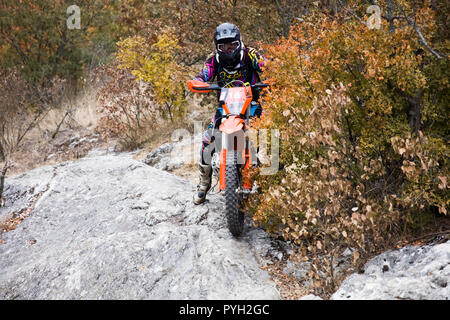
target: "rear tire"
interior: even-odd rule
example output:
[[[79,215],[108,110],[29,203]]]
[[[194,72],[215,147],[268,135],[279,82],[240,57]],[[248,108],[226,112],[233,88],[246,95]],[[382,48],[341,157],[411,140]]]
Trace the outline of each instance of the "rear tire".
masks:
[[[236,192],[240,182],[238,170],[237,165],[237,161],[235,157],[230,157],[227,161],[225,176],[225,184],[226,182],[225,191],[225,211],[227,219],[228,227],[233,236],[237,237],[241,235],[243,231],[244,223],[244,213],[239,210],[239,206],[240,202],[239,196]]]

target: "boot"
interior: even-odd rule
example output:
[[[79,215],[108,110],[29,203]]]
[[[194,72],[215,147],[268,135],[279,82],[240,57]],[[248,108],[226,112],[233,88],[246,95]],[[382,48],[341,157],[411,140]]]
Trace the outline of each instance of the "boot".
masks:
[[[197,187],[197,192],[194,196],[194,204],[199,204],[203,203],[206,199],[206,195],[209,190],[211,186],[211,183],[212,169],[211,165],[204,165],[200,163],[199,164],[199,173],[200,181],[198,186]]]

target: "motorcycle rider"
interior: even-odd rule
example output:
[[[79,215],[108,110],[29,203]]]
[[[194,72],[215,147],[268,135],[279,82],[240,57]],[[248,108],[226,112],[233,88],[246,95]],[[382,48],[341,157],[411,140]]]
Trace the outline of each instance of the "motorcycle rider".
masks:
[[[238,27],[230,23],[222,23],[215,29],[214,36],[215,52],[206,61],[201,71],[194,80],[206,82],[212,82],[216,77],[218,85],[222,87],[228,84],[228,87],[241,86],[245,83],[255,84],[260,81],[259,73],[261,73],[264,59],[255,49],[244,46]],[[219,106],[211,122],[208,126],[207,130],[203,133],[202,142],[201,154],[199,166],[199,182],[196,193],[194,195],[194,204],[202,204],[206,199],[206,195],[211,186],[212,168],[210,158],[205,153],[212,141],[212,136],[211,131],[218,128],[221,122],[222,112],[222,107]],[[260,116],[262,112],[262,108],[258,101],[259,97],[259,89],[253,89],[253,100],[251,104],[251,116]],[[241,80],[229,84],[228,83],[234,80]]]

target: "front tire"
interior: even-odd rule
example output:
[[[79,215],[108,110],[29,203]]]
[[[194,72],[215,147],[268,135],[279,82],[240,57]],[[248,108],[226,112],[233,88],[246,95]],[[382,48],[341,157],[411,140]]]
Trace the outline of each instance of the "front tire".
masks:
[[[228,227],[233,236],[237,237],[241,235],[243,231],[244,223],[244,213],[239,210],[239,196],[236,192],[240,182],[236,158],[234,157],[227,161],[225,176],[225,211],[227,219]]]

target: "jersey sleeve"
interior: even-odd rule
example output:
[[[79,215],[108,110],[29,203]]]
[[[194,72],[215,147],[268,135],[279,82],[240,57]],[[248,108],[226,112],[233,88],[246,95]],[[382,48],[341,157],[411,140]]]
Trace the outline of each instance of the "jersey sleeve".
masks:
[[[211,56],[211,57],[207,59],[202,68],[200,72],[195,78],[195,80],[197,80],[205,82],[212,82],[216,76],[216,71],[217,69],[215,64],[216,64],[214,55]]]
[[[258,72],[262,72],[262,69],[264,65],[264,61],[266,60],[260,53],[253,48],[249,48],[248,55],[250,59],[253,69],[254,69]]]

